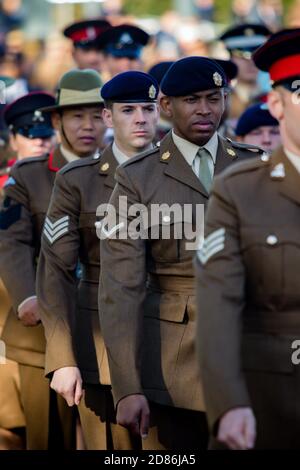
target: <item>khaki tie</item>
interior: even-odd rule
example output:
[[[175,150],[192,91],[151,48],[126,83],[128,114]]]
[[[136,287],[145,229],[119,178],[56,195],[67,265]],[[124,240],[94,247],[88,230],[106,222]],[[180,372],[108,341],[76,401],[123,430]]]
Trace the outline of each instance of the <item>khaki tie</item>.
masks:
[[[212,176],[209,164],[210,159],[212,158],[210,152],[206,148],[202,147],[198,151],[193,162],[193,169],[195,173],[208,193],[209,193],[212,185]]]

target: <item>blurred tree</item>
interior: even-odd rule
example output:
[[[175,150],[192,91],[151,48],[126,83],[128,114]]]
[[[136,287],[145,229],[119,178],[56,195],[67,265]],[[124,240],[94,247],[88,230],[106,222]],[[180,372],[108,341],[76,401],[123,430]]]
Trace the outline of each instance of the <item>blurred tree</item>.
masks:
[[[124,0],[123,5],[124,3],[124,8],[126,12],[132,14],[136,16],[147,15],[159,15],[165,12],[165,11],[173,8],[173,0],[142,0],[144,1],[138,0]]]

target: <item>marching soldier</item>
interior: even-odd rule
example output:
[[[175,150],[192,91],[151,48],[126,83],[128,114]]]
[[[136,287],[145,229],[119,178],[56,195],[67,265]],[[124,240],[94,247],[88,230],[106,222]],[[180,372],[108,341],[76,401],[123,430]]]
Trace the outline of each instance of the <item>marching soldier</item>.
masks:
[[[217,131],[225,105],[225,87],[227,83],[224,71],[214,60],[198,57],[189,57],[177,61],[170,67],[161,84],[161,89],[164,95],[160,105],[173,121],[175,128],[153,150],[146,152],[123,164],[116,171],[116,185],[110,200],[111,215],[116,211],[117,220],[112,227],[108,210],[107,223],[102,222],[101,239],[101,270],[99,294],[100,323],[107,350],[118,423],[143,437],[143,449],[205,449],[207,445],[207,426],[194,346],[195,332],[195,304],[192,248],[186,245],[196,229],[196,207],[206,205],[213,175],[239,159],[250,155],[251,151],[218,136]],[[151,212],[159,204],[164,204],[159,221],[151,220]],[[181,215],[185,205],[189,205],[192,213]],[[137,236],[133,226],[141,225],[141,236]],[[130,203],[129,208],[120,207],[125,197]],[[132,214],[141,211],[141,221],[135,219]],[[180,205],[180,211],[175,213],[171,207],[175,204]],[[164,237],[165,229],[169,229],[169,237]]]
[[[113,401],[109,384],[110,380],[105,348],[100,330],[97,297],[100,266],[99,251],[99,241],[96,232],[97,221],[96,214],[98,204],[107,204],[115,184],[114,175],[116,167],[137,153],[151,149],[158,117],[157,100],[158,84],[148,75],[141,72],[126,72],[115,77],[102,88],[102,95],[105,100],[104,120],[108,127],[114,127],[114,143],[105,149],[101,157],[85,159],[68,165],[59,172],[57,176],[42,238],[42,248],[38,270],[38,294],[41,316],[48,340],[46,350],[46,375],[52,375],[51,387],[63,396],[70,406],[74,404],[78,405],[86,445],[88,449],[117,449],[140,448],[139,439],[133,437],[123,428],[116,425]],[[82,268],[82,278],[77,290],[76,269],[78,258]],[[85,394],[82,397],[82,381]]]
[[[101,82],[98,74],[91,70],[74,70],[65,74],[60,81],[57,102],[46,108],[53,112],[53,121],[60,135],[61,143],[54,151],[44,156],[24,159],[14,165],[4,189],[4,199],[0,211],[0,274],[11,298],[13,307],[9,314],[3,330],[2,339],[6,342],[7,357],[18,362],[21,380],[21,397],[26,420],[26,440],[28,449],[48,449],[60,447],[71,448],[73,444],[73,415],[62,399],[57,397],[54,392],[50,392],[48,380],[44,378],[45,350],[45,339],[37,302],[35,284],[37,259],[40,251],[40,238],[56,172],[69,161],[93,155],[99,147],[104,130],[104,126],[101,115],[103,104],[100,94]]]
[[[299,274],[300,264],[299,238],[300,228],[300,149],[299,130],[300,108],[297,94],[293,94],[300,77],[299,51],[300,43],[300,29],[277,32],[254,54],[254,60],[258,68],[269,72],[273,87],[268,99],[270,112],[279,123],[282,142],[282,147],[275,151],[271,158],[266,155],[248,162],[243,162],[229,169],[216,179],[208,209],[204,243],[198,254],[197,264],[198,280],[197,284],[199,312],[197,339],[209,422],[213,435],[221,443],[231,449],[247,449],[255,447],[260,449],[299,448],[300,411],[299,406],[299,373],[300,291]]]
[[[258,146],[267,152],[270,153],[280,145],[281,140],[278,121],[270,113],[266,103],[259,103],[248,107],[239,118],[235,132],[238,141]]]
[[[101,18],[97,19],[87,20],[77,22],[70,25],[64,29],[63,34],[73,42],[73,58],[76,64],[79,69],[93,69],[99,72],[102,72],[104,59],[104,56],[98,45],[97,40],[101,35],[105,31],[111,27],[110,23],[106,19]]]

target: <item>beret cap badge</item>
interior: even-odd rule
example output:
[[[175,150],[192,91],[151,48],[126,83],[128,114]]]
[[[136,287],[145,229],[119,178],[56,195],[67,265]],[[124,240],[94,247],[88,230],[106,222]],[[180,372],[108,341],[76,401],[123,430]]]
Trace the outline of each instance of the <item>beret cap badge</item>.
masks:
[[[221,76],[218,72],[214,72],[213,76],[213,80],[215,84],[215,85],[221,87],[223,81]]]
[[[149,89],[149,98],[154,99],[156,95],[156,89],[154,85],[151,85]]]

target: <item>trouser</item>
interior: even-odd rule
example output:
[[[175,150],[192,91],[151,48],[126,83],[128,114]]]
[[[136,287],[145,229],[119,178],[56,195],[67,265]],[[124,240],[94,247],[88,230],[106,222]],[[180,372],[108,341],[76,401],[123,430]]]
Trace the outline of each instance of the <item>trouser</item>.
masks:
[[[174,450],[179,451],[194,450],[207,450],[208,444],[208,427],[205,413],[198,411],[184,409],[156,404],[150,401],[150,427],[147,439],[142,440],[143,450]]]
[[[21,397],[26,421],[26,446],[28,450],[32,450],[75,449],[75,409],[68,406],[65,400],[50,389],[49,380],[44,377],[44,369],[20,364]]]
[[[103,386],[95,384],[84,384],[84,395],[78,407],[83,433],[85,444],[88,450],[141,450],[141,441],[139,437],[135,437],[130,434],[128,430],[116,423],[116,419],[114,405],[110,386]]]

